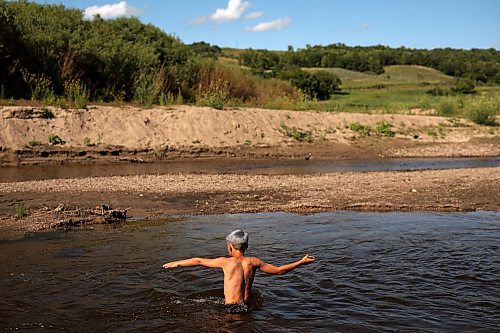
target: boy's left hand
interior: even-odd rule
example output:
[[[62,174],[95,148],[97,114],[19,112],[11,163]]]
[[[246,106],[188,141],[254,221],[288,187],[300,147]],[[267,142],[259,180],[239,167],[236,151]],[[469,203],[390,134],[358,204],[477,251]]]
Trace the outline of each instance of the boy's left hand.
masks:
[[[164,263],[163,268],[167,269],[172,268],[178,267],[174,264],[175,263],[170,262],[165,264]]]

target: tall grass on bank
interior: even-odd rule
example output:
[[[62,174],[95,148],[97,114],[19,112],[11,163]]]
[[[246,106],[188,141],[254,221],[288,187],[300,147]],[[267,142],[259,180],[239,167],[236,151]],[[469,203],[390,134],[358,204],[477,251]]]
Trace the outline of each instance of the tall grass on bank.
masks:
[[[223,63],[214,61],[203,61],[200,65],[198,80],[195,91],[196,101],[196,105],[209,106],[219,109],[225,106],[259,106],[263,107],[278,100],[286,100],[295,103],[301,98],[301,93],[289,83],[284,81],[273,79],[265,79],[256,77],[246,70],[232,64]]]
[[[451,96],[441,97],[437,106],[436,109],[438,115],[449,117],[455,116],[464,117],[480,125],[493,126],[497,125],[495,116],[500,115],[500,96],[496,95],[488,95],[484,94],[477,96],[470,95],[464,96]]]
[[[465,117],[477,124],[491,126],[496,126],[496,116],[500,114],[500,98],[497,96],[482,96],[478,98],[470,98],[465,101],[464,106],[464,113]]]

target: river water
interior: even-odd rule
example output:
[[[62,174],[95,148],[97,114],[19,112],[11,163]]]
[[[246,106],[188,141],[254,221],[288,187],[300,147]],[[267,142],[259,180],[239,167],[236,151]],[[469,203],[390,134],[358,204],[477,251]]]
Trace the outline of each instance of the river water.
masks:
[[[129,221],[124,225],[95,227],[66,232],[41,232],[18,240],[0,241],[0,328],[7,330],[87,332],[103,331],[118,332],[222,332],[465,332],[496,332],[500,326],[500,212],[448,213],[380,213],[336,212],[303,216],[285,213],[197,216],[178,217],[160,221]],[[258,308],[247,314],[234,315],[223,312],[222,272],[216,269],[198,268],[181,268],[167,271],[162,269],[163,262],[194,256],[216,257],[225,255],[225,235],[236,228],[244,228],[250,235],[248,254],[278,265],[297,260],[307,253],[315,255],[318,261],[281,276],[268,276],[258,271],[253,287],[260,299]]]
[[[0,182],[9,182],[33,180],[65,178],[80,178],[98,176],[119,176],[123,175],[181,173],[189,172],[194,173],[227,173],[250,174],[306,174],[338,172],[399,171],[491,167],[500,167],[500,157],[466,158],[461,158],[390,158],[371,160],[338,160],[334,161],[314,159],[308,161],[304,159],[289,160],[257,159],[232,159],[230,163],[225,159],[199,159],[168,161],[148,163],[122,163],[103,165],[52,165],[13,167],[1,167],[0,172]]]

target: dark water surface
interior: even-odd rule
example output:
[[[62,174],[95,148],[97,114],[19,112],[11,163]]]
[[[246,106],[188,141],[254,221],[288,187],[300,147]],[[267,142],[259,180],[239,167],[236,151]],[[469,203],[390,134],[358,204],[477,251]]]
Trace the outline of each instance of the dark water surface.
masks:
[[[464,213],[375,213],[337,212],[304,216],[283,213],[181,217],[172,221],[132,221],[125,225],[65,232],[38,233],[20,240],[0,242],[0,328],[7,330],[87,332],[101,331],[120,332],[157,332],[168,331],[191,332],[289,332],[498,332],[500,325],[500,213],[488,212]],[[283,264],[300,258],[306,253],[315,254],[317,262],[281,276],[268,276],[257,272],[254,288],[261,295],[262,303],[257,310],[245,315],[226,314],[222,309],[222,275],[220,271],[203,268],[181,268],[171,271],[162,270],[162,264],[166,261],[194,256],[225,256],[225,234],[237,228],[245,228],[250,234],[249,254],[276,264]]]
[[[148,174],[160,174],[186,172],[213,173],[266,174],[306,174],[336,172],[381,171],[410,170],[445,169],[489,167],[500,167],[500,157],[488,157],[484,158],[408,158],[365,160],[343,160],[337,161],[317,160],[313,159],[308,161],[304,159],[296,160],[257,160],[235,159],[204,159],[184,161],[169,161],[149,163],[122,163],[107,165],[72,165],[9,167],[0,168],[0,182],[8,182],[63,178],[81,178],[95,176],[110,176]]]

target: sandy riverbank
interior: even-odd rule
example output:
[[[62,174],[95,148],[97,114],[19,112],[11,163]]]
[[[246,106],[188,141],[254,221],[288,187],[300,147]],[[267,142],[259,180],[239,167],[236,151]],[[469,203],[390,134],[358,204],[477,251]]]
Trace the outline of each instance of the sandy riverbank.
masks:
[[[223,156],[257,158],[302,158],[311,155],[316,158],[335,159],[351,159],[361,157],[442,157],[465,156],[500,156],[500,128],[479,126],[468,121],[425,115],[360,114],[255,109],[251,108],[219,110],[189,106],[179,106],[167,108],[141,109],[128,106],[124,107],[97,106],[84,110],[70,110],[54,108],[14,107],[0,107],[0,165],[14,165],[56,163],[89,163],[127,161],[136,162],[169,159]],[[395,137],[386,138],[376,134],[376,124],[382,121],[392,124]],[[372,128],[371,135],[365,137],[348,126],[356,122]],[[301,132],[310,134],[310,142],[298,141],[292,134]],[[49,135],[56,135],[64,142],[56,145],[48,144]]]
[[[50,221],[31,217],[15,220],[11,215],[15,206],[23,206],[33,212],[44,207],[53,209],[62,203],[70,207],[92,207],[104,203],[116,208],[130,208],[127,215],[148,217],[177,214],[203,214],[283,211],[305,213],[339,210],[403,211],[414,210],[439,211],[500,210],[500,167],[489,168],[398,172],[356,172],[307,175],[250,175],[228,174],[181,174],[83,178],[79,179],[61,179],[8,183],[0,183],[0,233],[4,239],[27,232],[46,228]]]

